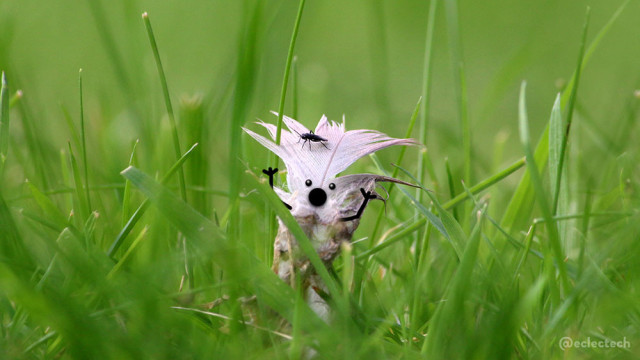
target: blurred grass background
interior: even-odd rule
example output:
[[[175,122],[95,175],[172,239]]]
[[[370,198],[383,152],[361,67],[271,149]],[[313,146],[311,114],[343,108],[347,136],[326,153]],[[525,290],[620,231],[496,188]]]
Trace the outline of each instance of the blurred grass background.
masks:
[[[241,227],[230,232],[268,265],[272,240],[268,235],[268,208],[245,173],[229,174],[230,163],[239,159],[256,172],[269,164],[267,151],[242,134],[239,151],[230,152],[237,122],[250,127],[255,119],[276,122],[269,110],[277,110],[286,57],[298,1],[9,1],[0,1],[0,69],[6,73],[11,101],[8,157],[0,181],[0,191],[7,206],[0,231],[3,243],[17,242],[30,255],[3,255],[2,307],[3,337],[0,349],[5,358],[97,358],[155,358],[296,357],[295,346],[227,322],[173,312],[168,306],[179,304],[194,306],[226,295],[248,295],[220,265],[209,259],[193,259],[192,277],[185,277],[184,243],[160,212],[152,207],[110,260],[105,254],[143,197],[133,188],[126,190],[121,171],[129,165],[134,143],[139,140],[132,163],[151,176],[162,177],[176,160],[161,87],[141,14],[149,12],[176,115],[182,153],[196,142],[200,144],[185,164],[188,203],[226,231],[236,216]],[[457,356],[520,358],[637,356],[640,343],[637,297],[638,255],[638,107],[640,40],[638,29],[639,2],[631,0],[602,40],[582,73],[567,155],[565,215],[616,211],[619,215],[569,221],[561,240],[570,265],[593,272],[572,271],[572,291],[563,288],[559,304],[546,288],[532,307],[521,301],[550,265],[528,258],[523,267],[510,264],[512,253],[501,254],[500,233],[485,220],[479,254],[481,265],[467,299],[481,310],[449,319],[487,333],[459,335],[457,351],[443,345],[439,350]],[[620,1],[463,1],[458,2],[458,18],[471,139],[470,187],[524,156],[518,132],[518,101],[520,82],[526,79],[528,120],[534,145],[547,124],[556,94],[566,88],[576,67],[586,9],[590,7],[588,45],[624,2]],[[398,138],[404,135],[421,92],[429,1],[307,1],[297,41],[295,80],[291,79],[285,112],[312,128],[323,113],[337,121],[345,113],[348,129],[373,128]],[[330,332],[309,333],[302,343],[326,350],[325,356],[419,357],[425,341],[411,345],[412,331],[424,334],[460,261],[434,232],[425,265],[414,254],[421,240],[409,235],[381,257],[357,265],[354,296],[368,320],[383,319],[371,339],[345,324],[341,331],[354,339],[332,349]],[[435,22],[427,146],[435,176],[424,182],[444,204],[450,198],[444,158],[450,162],[455,194],[463,193],[464,159],[450,36],[443,2],[439,2]],[[592,335],[632,340],[632,350],[558,350],[557,340],[564,335],[582,339]],[[487,213],[501,220],[523,171],[498,182],[480,202],[489,204]],[[393,234],[396,225],[413,218],[415,209],[396,191],[378,236]],[[82,186],[73,176],[83,172],[78,70],[82,69],[87,168],[92,208],[84,205]],[[508,234],[524,244],[531,223],[542,213],[524,214]],[[475,214],[482,206],[465,205],[455,215],[467,235],[476,225]],[[528,324],[499,314],[521,311],[521,306],[534,311]],[[370,229],[382,204],[373,204],[365,214],[361,229]],[[419,150],[409,149],[402,166],[415,173]],[[401,324],[404,341],[387,339],[388,323]],[[242,312],[234,301],[223,304],[220,312],[238,318]],[[372,162],[363,159],[350,172],[378,172]],[[508,276],[525,279],[517,286],[495,274],[494,261]],[[378,154],[383,166],[395,161],[398,151],[387,150]],[[240,193],[240,207],[228,206],[233,183]],[[105,278],[116,262],[122,275]],[[380,272],[393,273],[379,281],[369,279]],[[61,248],[67,260],[53,266]],[[407,274],[417,267],[425,271],[416,278]],[[175,176],[167,185],[179,194]],[[372,235],[366,230],[359,230],[356,239]],[[353,249],[356,253],[365,251],[364,241]],[[70,148],[80,171],[74,173]],[[82,238],[80,248],[65,244]],[[488,347],[510,344],[499,352]],[[535,242],[543,254],[545,240]],[[259,313],[275,322],[263,307]],[[417,310],[411,302],[425,300]]]
[[[49,135],[47,143],[59,149],[67,139],[62,107],[72,114],[78,114],[76,71],[84,68],[90,133],[116,132],[120,136],[96,136],[92,147],[110,146],[119,152],[105,160],[112,171],[122,166],[130,149],[126,145],[143,134],[128,130],[162,116],[163,106],[156,71],[139,16],[132,16],[146,10],[152,15],[174,102],[199,95],[222,102],[233,81],[237,44],[246,10],[241,2],[192,2],[185,4],[131,2],[113,3],[60,1],[53,5],[27,1],[2,3],[1,63],[14,87],[22,89],[31,113],[47,112],[49,121],[37,121],[41,133]],[[325,113],[333,119],[346,114],[356,128],[362,123],[384,131],[399,119],[408,119],[420,92],[428,2],[374,2],[358,1],[350,3],[309,2],[295,53],[298,58],[300,116],[307,124]],[[620,4],[613,2],[511,2],[490,1],[479,5],[460,3],[460,22],[473,138],[476,170],[489,171],[491,147],[495,133],[506,133],[509,147],[516,146],[515,125],[517,90],[520,80],[528,80],[533,134],[540,133],[559,84],[566,84],[573,70],[586,5],[593,7],[591,29],[599,29]],[[607,105],[586,111],[597,120],[624,111],[638,80],[628,74],[638,56],[639,40],[634,31],[635,2],[631,3],[586,69],[579,105],[597,102]],[[297,4],[276,2],[262,8],[256,40],[255,96],[247,113],[251,119],[268,117],[267,112],[276,106],[289,37]],[[448,156],[456,167],[459,151],[446,145],[459,142],[451,65],[443,10],[436,21],[432,85],[430,150],[438,157]],[[217,129],[226,132],[225,107],[208,103],[208,120]],[[132,108],[144,119],[133,123],[127,117]],[[594,129],[609,134],[613,129],[601,126]]]

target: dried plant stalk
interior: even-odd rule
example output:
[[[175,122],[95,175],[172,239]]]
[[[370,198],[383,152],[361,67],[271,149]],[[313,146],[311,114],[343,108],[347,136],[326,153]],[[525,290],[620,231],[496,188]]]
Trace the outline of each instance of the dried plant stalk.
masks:
[[[280,145],[248,129],[243,130],[282,159],[287,169],[288,192],[272,185],[277,169],[262,170],[270,177],[270,184],[298,222],[326,266],[330,267],[333,261],[339,254],[342,243],[351,241],[354,232],[358,227],[362,213],[370,200],[386,200],[375,191],[378,182],[391,182],[413,186],[409,183],[389,177],[371,174],[358,174],[335,177],[358,159],[381,149],[395,145],[416,145],[413,139],[395,139],[374,130],[359,130],[345,131],[344,118],[342,123],[330,122],[324,115],[313,132],[297,121],[285,116],[284,121],[290,131],[283,130]],[[298,280],[304,288],[308,304],[322,317],[328,320],[329,310],[325,300],[327,290],[300,249],[294,237],[285,225],[279,219],[279,226],[274,245],[274,270],[282,280],[294,286]],[[268,131],[272,139],[276,138],[276,125],[259,122]],[[296,273],[302,279],[295,279]]]

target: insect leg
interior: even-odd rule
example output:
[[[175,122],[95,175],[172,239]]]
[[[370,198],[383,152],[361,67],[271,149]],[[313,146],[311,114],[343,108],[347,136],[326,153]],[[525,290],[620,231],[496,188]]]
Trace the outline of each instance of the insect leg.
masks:
[[[294,129],[292,129],[297,135],[298,133],[299,139],[297,143],[299,143],[302,138],[302,135]]]

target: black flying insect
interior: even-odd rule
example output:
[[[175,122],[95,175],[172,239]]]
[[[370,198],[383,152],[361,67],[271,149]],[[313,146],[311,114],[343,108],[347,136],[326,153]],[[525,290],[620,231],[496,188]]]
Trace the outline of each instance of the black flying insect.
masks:
[[[301,134],[298,132],[294,130],[300,137],[299,141],[298,139],[298,144],[300,140],[304,140],[302,147],[303,148],[306,143],[309,142],[309,148],[311,151],[311,142],[318,142],[322,144],[325,148],[329,150],[329,148],[323,143],[329,140],[325,138],[315,134],[311,129],[310,132]]]

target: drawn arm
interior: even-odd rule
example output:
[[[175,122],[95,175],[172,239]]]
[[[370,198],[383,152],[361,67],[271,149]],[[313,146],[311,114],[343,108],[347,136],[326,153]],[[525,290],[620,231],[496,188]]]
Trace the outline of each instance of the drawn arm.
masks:
[[[267,175],[269,176],[269,184],[273,190],[273,180],[274,174],[276,174],[278,170],[278,168],[273,169],[270,167],[267,169],[263,169],[262,172]],[[290,210],[293,208],[285,202],[283,200],[283,204]]]
[[[375,196],[377,195],[371,195],[371,191],[366,191],[362,188],[360,188],[360,190],[364,198],[364,200],[358,211],[355,215],[349,217],[341,218],[341,221],[350,221],[355,220],[360,218],[369,200],[378,198]]]

